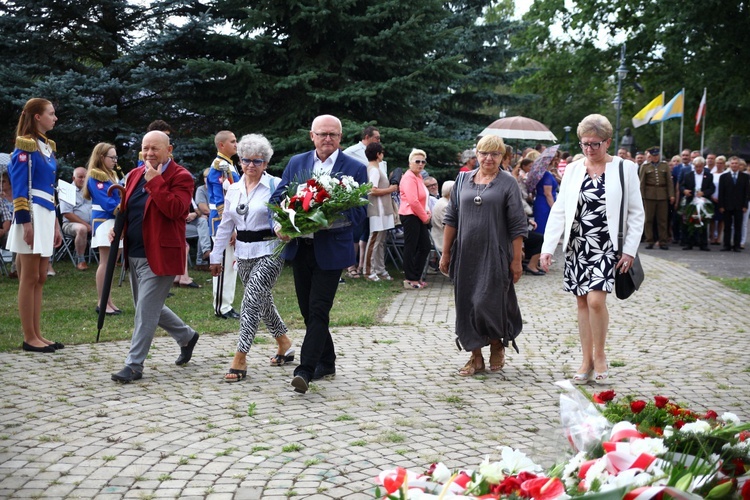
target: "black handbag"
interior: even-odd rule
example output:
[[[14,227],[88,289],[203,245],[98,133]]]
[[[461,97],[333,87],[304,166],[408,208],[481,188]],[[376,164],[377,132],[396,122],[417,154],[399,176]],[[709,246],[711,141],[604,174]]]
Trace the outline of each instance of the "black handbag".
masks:
[[[615,269],[615,293],[618,299],[624,300],[631,296],[635,291],[639,289],[645,277],[643,269],[638,255],[636,254],[633,262],[627,272],[621,272]],[[624,237],[624,211],[626,190],[625,187],[623,167],[623,160],[621,159],[619,166],[619,173],[622,190],[622,194],[620,212],[618,234],[618,247],[619,251],[617,260],[621,259]]]

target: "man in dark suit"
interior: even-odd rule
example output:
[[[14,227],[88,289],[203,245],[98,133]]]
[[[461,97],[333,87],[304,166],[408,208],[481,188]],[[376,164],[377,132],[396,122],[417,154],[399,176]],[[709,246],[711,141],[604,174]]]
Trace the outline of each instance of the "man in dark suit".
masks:
[[[151,345],[157,326],[161,327],[172,336],[181,348],[181,352],[175,363],[181,366],[190,360],[199,335],[166,306],[165,302],[175,276],[182,274],[187,257],[185,245],[186,219],[191,203],[193,187],[193,179],[190,173],[171,158],[172,147],[168,135],[160,131],[150,131],[142,139],[143,164],[130,172],[126,180],[126,188],[123,205],[126,209],[123,250],[130,273],[131,288],[135,306],[135,324],[129,353],[123,369],[111,376],[112,380],[125,383],[142,378],[144,363]]]
[[[329,329],[329,315],[335,296],[342,270],[355,263],[353,228],[360,224],[366,216],[365,206],[348,210],[345,214],[349,225],[319,231],[311,235],[304,235],[290,241],[282,253],[283,258],[292,262],[296,293],[299,307],[306,324],[306,333],[301,349],[300,364],[296,367],[291,384],[296,392],[305,393],[311,381],[335,374],[335,349]],[[309,135],[316,148],[312,151],[296,155],[291,158],[282,175],[282,180],[271,199],[271,203],[278,203],[285,194],[288,184],[304,182],[314,174],[348,175],[361,184],[368,182],[366,167],[358,161],[344,154],[339,148],[343,128],[339,119],[330,115],[320,115],[313,121]],[[280,234],[278,225],[277,233],[282,240],[289,240]]]
[[[724,218],[724,239],[722,251],[730,251],[741,252],[740,246],[744,212],[746,212],[750,198],[750,175],[739,171],[739,158],[734,156],[729,159],[730,170],[722,174],[719,179],[719,188],[718,207]]]
[[[695,197],[704,198],[709,201],[714,192],[715,188],[712,174],[705,170],[705,159],[699,155],[693,161],[694,170],[691,172],[685,172],[680,183],[680,191],[685,199],[685,210],[692,203]],[[691,250],[694,244],[698,245],[701,251],[709,251],[707,240],[707,235],[708,221],[704,221],[703,226],[689,228],[690,224],[686,224],[683,228],[686,233],[686,245],[682,250]]]

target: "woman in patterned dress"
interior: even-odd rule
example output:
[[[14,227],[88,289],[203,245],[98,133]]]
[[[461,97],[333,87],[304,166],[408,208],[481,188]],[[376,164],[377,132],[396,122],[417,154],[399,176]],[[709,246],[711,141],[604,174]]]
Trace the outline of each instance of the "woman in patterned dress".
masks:
[[[605,347],[609,318],[606,302],[607,294],[613,291],[615,272],[626,272],[634,260],[643,230],[644,216],[637,165],[629,160],[622,160],[607,153],[612,140],[612,126],[605,116],[594,114],[584,118],[578,126],[577,132],[585,157],[568,165],[561,186],[560,193],[550,213],[546,228],[540,263],[544,271],[548,270],[559,239],[563,236],[563,248],[565,253],[564,290],[572,292],[577,300],[579,333],[583,358],[581,365],[573,377],[573,383],[584,384],[590,381],[600,384],[607,383],[609,375]],[[621,160],[623,164],[625,185],[624,236],[623,249],[617,248],[620,205],[623,198],[623,188],[620,183],[619,168]]]
[[[271,291],[282,270],[283,260],[274,254],[278,242],[272,229],[272,220],[266,204],[281,180],[265,172],[273,152],[271,145],[263,135],[251,134],[243,137],[236,147],[244,173],[239,181],[232,184],[226,192],[223,216],[217,231],[213,249],[210,255],[210,269],[213,276],[219,276],[222,272],[223,253],[236,229],[235,255],[241,280],[244,286],[244,291],[240,314],[240,328],[238,346],[230,368],[224,378],[224,382],[239,382],[247,376],[247,365],[246,358],[262,319],[279,346],[276,354],[270,358],[271,365],[280,366],[294,358],[294,351],[291,340],[286,334],[288,330],[280,316],[274,303]]]

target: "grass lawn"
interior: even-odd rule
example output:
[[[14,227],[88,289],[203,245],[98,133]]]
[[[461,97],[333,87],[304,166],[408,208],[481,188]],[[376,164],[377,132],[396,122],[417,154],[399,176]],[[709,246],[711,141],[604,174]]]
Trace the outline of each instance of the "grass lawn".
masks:
[[[745,294],[750,294],[750,278],[717,278],[718,281],[728,287],[738,291]]]
[[[97,331],[95,273],[96,265],[92,264],[88,271],[77,271],[69,260],[55,263],[56,276],[48,278],[44,288],[44,298],[42,316],[42,331],[46,338],[67,344],[95,343]],[[370,282],[364,279],[349,279],[339,287],[331,314],[331,326],[368,326],[377,324],[396,294],[403,290],[398,271],[390,269],[395,281]],[[203,289],[173,288],[174,296],[167,299],[167,305],[199,333],[222,333],[238,331],[238,321],[215,318],[213,312],[210,273],[191,270],[190,275]],[[23,338],[16,304],[18,281],[0,276],[0,304],[4,304],[0,313],[0,352],[19,349]],[[112,290],[113,301],[124,313],[118,316],[107,316],[99,341],[130,339],[132,333],[134,309],[127,276],[121,287],[117,286],[120,268],[118,267]],[[273,291],[275,302],[282,317],[290,329],[305,328],[297,305],[291,268],[286,265]],[[239,312],[243,288],[238,278],[234,308]],[[160,328],[156,335],[167,335]],[[261,332],[266,330],[262,324]]]

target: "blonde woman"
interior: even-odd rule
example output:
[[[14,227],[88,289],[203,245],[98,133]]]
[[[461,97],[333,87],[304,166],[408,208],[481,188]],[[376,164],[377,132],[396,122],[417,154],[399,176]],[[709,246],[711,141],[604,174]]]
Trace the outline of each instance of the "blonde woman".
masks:
[[[118,190],[113,191],[112,196],[108,195],[109,187],[120,182],[116,170],[118,157],[114,145],[102,142],[96,145],[91,154],[87,168],[86,180],[83,190],[83,198],[92,201],[92,234],[91,247],[99,249],[99,263],[96,274],[96,283],[98,300],[96,310],[98,314],[104,283],[106,268],[110,250],[109,231],[114,227],[115,211],[120,202],[120,194]],[[106,303],[106,315],[112,315],[122,314],[120,310],[112,303],[111,294]]]
[[[406,289],[424,289],[427,285],[422,279],[422,274],[431,249],[429,233],[429,226],[431,218],[431,213],[428,207],[429,193],[422,179],[422,172],[425,168],[427,155],[423,150],[413,149],[409,156],[409,168],[403,175],[399,184],[400,197],[401,201],[398,212],[404,229],[404,257],[403,268],[406,280],[402,283]]]

